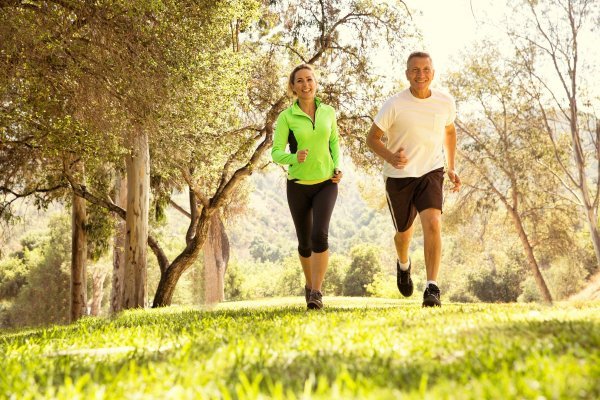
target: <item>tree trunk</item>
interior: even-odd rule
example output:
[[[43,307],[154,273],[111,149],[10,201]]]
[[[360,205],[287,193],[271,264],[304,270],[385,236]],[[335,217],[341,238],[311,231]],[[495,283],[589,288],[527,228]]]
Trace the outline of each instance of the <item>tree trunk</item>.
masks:
[[[161,278],[153,302],[153,307],[161,307],[170,305],[178,281],[181,276],[196,260],[208,235],[208,223],[211,219],[213,210],[208,210],[205,206],[199,219],[195,236],[190,241],[182,253],[161,273]]]
[[[225,231],[225,228],[218,213],[215,213],[211,219],[207,239],[204,245],[204,280],[205,294],[204,299],[206,304],[212,304],[220,302],[224,300],[224,278],[229,257],[229,245],[228,238]]]
[[[115,229],[113,249],[113,265],[112,284],[110,304],[110,313],[113,314],[120,312],[122,308],[125,262],[125,247],[126,225],[125,220],[117,216],[115,224]],[[115,199],[116,205],[124,209],[127,207],[127,180],[119,173],[116,179],[115,186]]]
[[[150,172],[148,138],[145,132],[137,132],[129,137],[130,154],[126,157],[127,179],[127,204],[125,250],[125,264],[122,308],[126,309],[144,307],[146,303],[146,291],[147,255],[146,251],[148,235],[149,185],[149,176]]]
[[[100,315],[102,299],[103,299],[104,282],[107,274],[107,270],[101,265],[96,265],[93,269],[91,274],[92,278],[92,293],[90,307],[90,315],[96,316]]]
[[[71,265],[71,283],[70,288],[71,296],[70,321],[73,322],[87,314],[87,296],[86,273],[87,246],[86,225],[86,208],[85,199],[73,194],[72,199],[72,242]]]
[[[541,272],[536,258],[522,223],[521,219],[516,210],[507,207],[512,219],[520,239],[530,267],[543,300],[547,303],[552,303],[552,298]]]
[[[202,212],[196,223],[195,233],[193,238],[189,240],[185,249],[169,266],[161,270],[161,277],[153,303],[153,307],[161,307],[170,305],[177,282],[181,276],[196,260],[207,237],[209,222],[215,212],[221,209],[244,178],[252,173],[252,166],[257,164],[262,156],[271,146],[275,121],[278,115],[284,108],[286,98],[282,95],[268,112],[263,130],[265,135],[263,140],[254,151],[246,165],[240,168],[228,179],[223,178],[219,187],[214,195],[206,205],[202,208]],[[315,62],[320,57],[321,53],[311,58],[311,62]]]

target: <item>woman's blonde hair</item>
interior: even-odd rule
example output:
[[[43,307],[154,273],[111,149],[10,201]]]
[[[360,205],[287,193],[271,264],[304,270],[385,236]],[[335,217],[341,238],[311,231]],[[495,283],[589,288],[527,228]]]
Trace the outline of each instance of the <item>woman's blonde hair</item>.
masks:
[[[296,73],[301,70],[304,69],[310,70],[315,78],[316,80],[316,76],[314,67],[310,64],[300,64],[294,68],[289,76],[288,83],[288,94],[293,97],[295,96],[294,92],[293,91],[293,86]]]

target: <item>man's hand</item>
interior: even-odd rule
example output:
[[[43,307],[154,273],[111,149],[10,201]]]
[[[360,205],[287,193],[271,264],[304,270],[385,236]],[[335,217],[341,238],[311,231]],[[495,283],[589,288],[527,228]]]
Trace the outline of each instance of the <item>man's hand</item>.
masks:
[[[392,154],[392,156],[386,161],[390,164],[395,168],[399,169],[403,169],[407,164],[408,163],[408,159],[405,154],[404,149],[405,148],[401,148],[396,152]]]
[[[303,149],[305,150],[301,150],[296,153],[298,162],[301,163],[303,163],[306,159],[308,155],[308,149]]]
[[[454,170],[448,170],[447,174],[450,180],[454,185],[451,189],[452,192],[458,192],[460,189],[461,185],[461,181],[459,177],[455,172]]]

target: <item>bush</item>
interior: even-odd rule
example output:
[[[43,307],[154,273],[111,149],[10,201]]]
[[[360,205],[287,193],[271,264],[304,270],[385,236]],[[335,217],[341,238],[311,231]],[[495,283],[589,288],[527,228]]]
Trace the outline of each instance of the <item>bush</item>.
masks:
[[[560,300],[565,299],[579,291],[585,286],[585,279],[587,278],[588,272],[584,265],[580,262],[563,257],[554,262],[545,275],[548,287],[554,300]]]
[[[367,285],[367,293],[369,296],[385,298],[394,298],[398,299],[403,298],[400,293],[397,287],[396,282],[396,276],[391,274],[387,273],[380,272],[375,275],[373,282]]]
[[[520,285],[523,274],[523,266],[513,260],[510,260],[507,255],[499,252],[491,252],[487,265],[483,264],[480,269],[474,270],[468,275],[466,289],[481,301],[488,302],[512,302],[516,301],[521,293]]]
[[[67,323],[69,319],[71,232],[71,223],[69,215],[52,218],[50,225],[50,237],[40,245],[42,257],[31,267],[31,271],[28,277],[28,284],[19,292],[8,313],[9,324],[13,326],[30,326],[45,325],[53,323]]]
[[[278,286],[278,295],[283,296],[297,296],[304,295],[305,280],[302,268],[298,256],[289,256],[283,260],[283,270],[281,273]]]
[[[352,261],[347,274],[344,280],[343,290],[343,294],[347,296],[363,296],[368,295],[367,288],[374,281],[376,274],[381,273],[381,264],[379,260],[380,249],[376,246],[363,244],[353,247],[351,251],[351,257]]]
[[[224,287],[225,295],[225,299],[234,301],[247,299],[247,294],[245,294],[243,289],[245,277],[240,270],[239,264],[236,262],[229,262],[228,264],[226,273],[224,278],[225,289]]]
[[[331,254],[329,261],[329,265],[323,284],[323,292],[328,295],[333,296],[341,296],[343,293],[344,282],[350,265],[350,259],[347,257],[340,254]]]

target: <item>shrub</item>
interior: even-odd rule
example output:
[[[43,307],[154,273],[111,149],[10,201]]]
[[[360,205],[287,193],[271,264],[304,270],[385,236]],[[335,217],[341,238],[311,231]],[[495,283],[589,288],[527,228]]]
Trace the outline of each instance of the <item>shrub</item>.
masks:
[[[379,255],[380,251],[378,247],[366,244],[354,246],[351,251],[351,257],[352,261],[347,274],[344,280],[343,290],[343,294],[347,296],[363,296],[367,295],[367,287],[374,281],[376,274],[381,272],[381,264],[379,260]]]

